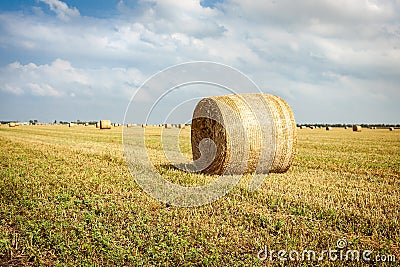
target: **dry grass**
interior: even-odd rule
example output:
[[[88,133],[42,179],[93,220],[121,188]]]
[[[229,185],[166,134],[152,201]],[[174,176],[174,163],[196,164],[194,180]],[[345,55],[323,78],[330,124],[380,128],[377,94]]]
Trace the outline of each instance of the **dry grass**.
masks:
[[[0,134],[0,266],[43,265],[65,265],[184,266],[188,265],[225,266],[255,266],[264,264],[257,259],[257,252],[265,246],[276,250],[335,249],[337,238],[347,237],[350,249],[371,249],[375,253],[394,254],[400,259],[400,202],[400,131],[389,132],[386,128],[362,132],[356,135],[343,129],[332,131],[299,131],[298,151],[293,165],[286,174],[269,174],[259,191],[249,193],[247,187],[251,176],[246,176],[231,192],[217,202],[198,208],[176,208],[159,203],[144,193],[131,178],[122,154],[121,127],[99,132],[93,127],[79,127],[72,129],[61,126],[28,126],[14,128],[0,127]],[[146,143],[157,170],[170,180],[182,184],[194,184],[208,182],[213,176],[188,174],[171,167],[160,149],[160,127],[146,127]],[[180,147],[187,157],[191,156],[190,141],[190,129],[163,131],[167,140],[180,132]],[[346,266],[352,264],[325,261],[314,263],[320,266]],[[302,265],[298,261],[293,266]]]

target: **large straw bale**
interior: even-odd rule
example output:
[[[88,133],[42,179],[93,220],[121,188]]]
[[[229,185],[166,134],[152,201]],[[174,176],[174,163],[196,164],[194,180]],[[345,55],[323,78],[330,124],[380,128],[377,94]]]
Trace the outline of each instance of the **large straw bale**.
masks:
[[[286,102],[277,96],[266,94],[235,94],[237,95],[215,96],[202,99],[197,105],[192,118],[191,133],[193,160],[198,170],[209,174],[234,174],[253,173],[284,172],[288,170],[294,158],[296,143],[296,125],[292,111]]]
[[[353,131],[356,132],[361,132],[362,127],[359,125],[353,125]]]
[[[109,120],[100,120],[100,129],[111,129],[111,121]]]

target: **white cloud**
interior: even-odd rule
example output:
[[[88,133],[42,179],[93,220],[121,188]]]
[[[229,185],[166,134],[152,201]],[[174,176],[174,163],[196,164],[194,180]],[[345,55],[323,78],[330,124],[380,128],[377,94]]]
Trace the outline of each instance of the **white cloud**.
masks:
[[[29,95],[58,97],[73,96],[90,96],[101,95],[106,96],[110,94],[120,95],[123,97],[130,97],[134,90],[143,82],[144,78],[140,71],[133,69],[116,68],[86,69],[74,68],[70,62],[61,59],[57,59],[49,65],[38,65],[31,63],[24,65],[18,62],[12,63],[5,67],[0,69],[0,78],[2,81],[0,88],[3,92],[12,93],[18,95],[26,94]]]
[[[80,16],[79,10],[77,8],[73,7],[74,8],[69,8],[67,4],[64,2],[57,0],[38,0],[48,5],[50,9],[51,10],[56,13],[57,17],[64,21],[69,21],[71,18]]]

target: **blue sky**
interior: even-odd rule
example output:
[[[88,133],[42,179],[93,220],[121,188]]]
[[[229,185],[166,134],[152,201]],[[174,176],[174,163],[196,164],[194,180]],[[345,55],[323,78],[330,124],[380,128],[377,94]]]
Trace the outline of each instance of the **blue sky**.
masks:
[[[35,119],[45,122],[57,120],[96,120],[104,118],[122,122],[126,108],[133,94],[145,80],[155,73],[170,66],[190,61],[210,61],[228,65],[238,69],[250,77],[264,92],[279,95],[289,103],[294,111],[297,122],[356,123],[399,123],[400,99],[400,2],[392,0],[374,1],[317,0],[291,1],[251,1],[229,0],[224,1],[174,0],[122,0],[80,1],[38,0],[32,1],[9,0],[0,2],[0,120],[24,120]],[[207,90],[202,87],[191,87],[193,97],[199,95],[196,90]],[[190,114],[185,114],[175,120],[186,120]],[[164,120],[165,114],[160,114],[160,122]]]

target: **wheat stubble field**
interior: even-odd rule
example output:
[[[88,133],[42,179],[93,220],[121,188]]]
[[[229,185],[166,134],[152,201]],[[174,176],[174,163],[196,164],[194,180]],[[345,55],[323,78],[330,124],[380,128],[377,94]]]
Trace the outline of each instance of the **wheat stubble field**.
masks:
[[[317,266],[360,265],[360,262],[334,262],[327,260],[316,262],[283,262],[258,259],[257,253],[266,247],[273,250],[299,250],[312,249],[318,252],[327,249],[334,249],[339,238],[348,240],[348,248],[363,250],[367,249],[382,254],[394,254],[398,260],[400,255],[400,130],[393,131],[364,129],[358,133],[349,130],[334,128],[330,132],[323,129],[299,129],[297,152],[293,166],[284,174],[270,174],[258,191],[250,193],[247,189],[251,177],[245,176],[236,187],[220,200],[205,206],[194,208],[178,208],[160,203],[146,194],[137,186],[126,165],[122,150],[122,127],[105,130],[81,126],[70,128],[61,125],[8,127],[1,125],[0,133],[0,266],[61,266],[152,265],[175,266],[193,265],[204,266],[243,266],[276,265]],[[171,167],[164,157],[159,141],[160,129],[149,127],[146,131],[146,142],[150,156],[159,172],[175,183],[194,185],[210,181],[214,177],[186,173]],[[185,128],[180,135],[180,145],[183,152],[190,158],[190,129]],[[177,135],[178,129],[164,129],[164,137]],[[399,261],[385,265],[399,266]]]

